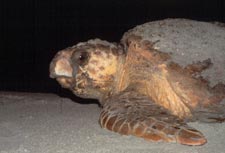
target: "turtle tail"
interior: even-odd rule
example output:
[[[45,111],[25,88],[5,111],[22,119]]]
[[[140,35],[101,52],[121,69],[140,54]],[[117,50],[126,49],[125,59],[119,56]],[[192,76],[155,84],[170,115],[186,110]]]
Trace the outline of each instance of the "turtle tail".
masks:
[[[219,83],[211,89],[211,94],[212,92],[213,96],[209,98],[209,103],[207,103],[207,105],[200,106],[194,110],[193,114],[194,114],[195,119],[199,120],[199,121],[211,123],[216,122],[221,123],[225,121],[225,85],[221,83]]]

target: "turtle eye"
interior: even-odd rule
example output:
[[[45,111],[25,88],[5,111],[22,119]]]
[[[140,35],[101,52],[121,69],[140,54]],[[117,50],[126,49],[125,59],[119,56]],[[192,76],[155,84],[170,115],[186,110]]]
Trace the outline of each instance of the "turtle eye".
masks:
[[[77,51],[73,53],[72,58],[73,63],[75,63],[79,65],[82,65],[86,63],[88,59],[88,55],[89,57],[88,52],[84,51]]]
[[[79,56],[79,60],[80,62],[84,62],[87,58],[87,52],[82,52]]]

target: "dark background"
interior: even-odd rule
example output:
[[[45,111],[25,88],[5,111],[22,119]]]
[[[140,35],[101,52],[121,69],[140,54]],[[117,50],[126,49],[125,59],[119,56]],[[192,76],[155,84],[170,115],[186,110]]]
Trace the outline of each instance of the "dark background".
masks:
[[[91,1],[83,0],[2,0],[0,2],[0,86],[0,90],[5,91],[17,91],[40,92],[61,92],[63,89],[53,80],[48,77],[48,67],[52,58],[57,51],[80,42],[96,37],[110,41],[119,41],[124,32],[137,25],[150,21],[168,18],[186,18],[204,21],[216,21],[225,22],[225,4],[224,0],[188,0],[184,1],[178,0],[158,0],[154,1],[148,0],[120,0],[116,1],[104,0],[93,0]]]

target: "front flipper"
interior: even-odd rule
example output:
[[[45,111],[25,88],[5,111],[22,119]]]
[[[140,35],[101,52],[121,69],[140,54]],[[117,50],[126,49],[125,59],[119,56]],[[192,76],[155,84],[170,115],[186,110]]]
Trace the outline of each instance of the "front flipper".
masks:
[[[155,141],[176,142],[187,145],[202,145],[207,142],[204,136],[198,131],[190,127],[177,117],[171,114],[169,111],[153,102],[147,97],[141,95],[134,91],[127,91],[119,94],[107,100],[103,106],[103,109],[100,116],[100,123],[102,127],[112,131],[117,132],[123,135],[132,135],[136,136],[141,137],[148,140]]]

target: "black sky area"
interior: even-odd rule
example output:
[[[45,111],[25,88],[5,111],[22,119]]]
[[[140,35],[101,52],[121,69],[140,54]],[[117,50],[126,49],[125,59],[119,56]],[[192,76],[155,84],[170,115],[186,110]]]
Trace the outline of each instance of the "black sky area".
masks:
[[[188,1],[172,0],[167,1],[163,0],[120,0],[116,1],[104,0],[93,0],[91,1],[83,0],[2,0],[0,2],[0,70],[0,91],[16,91],[39,92],[59,92],[62,90],[60,86],[56,81],[49,78],[48,67],[51,60],[57,51],[82,41],[97,37],[105,40],[118,42],[124,33],[129,29],[139,24],[151,21],[168,18],[185,18],[203,21],[216,21],[225,22],[225,0],[186,0]]]

